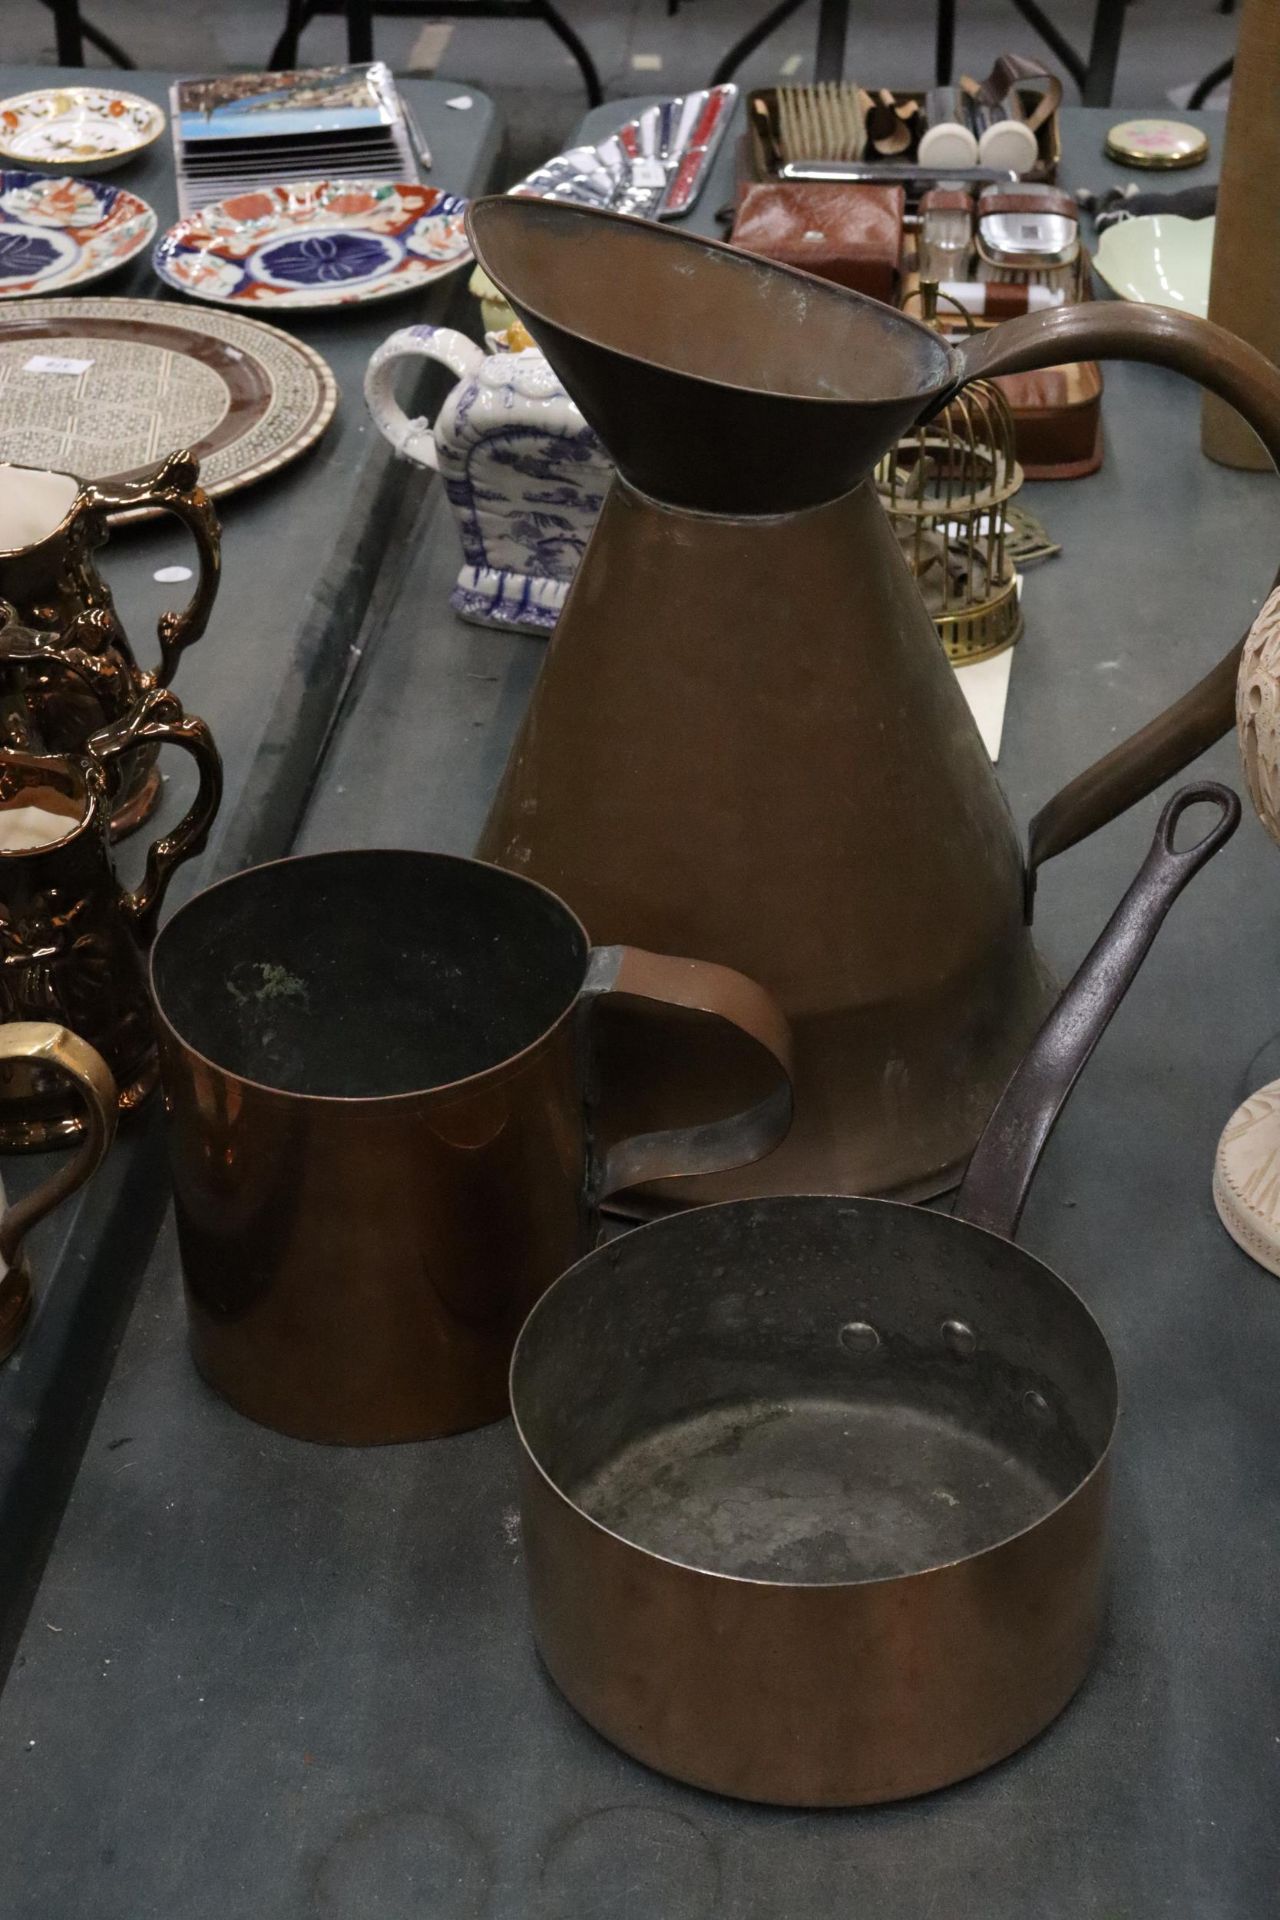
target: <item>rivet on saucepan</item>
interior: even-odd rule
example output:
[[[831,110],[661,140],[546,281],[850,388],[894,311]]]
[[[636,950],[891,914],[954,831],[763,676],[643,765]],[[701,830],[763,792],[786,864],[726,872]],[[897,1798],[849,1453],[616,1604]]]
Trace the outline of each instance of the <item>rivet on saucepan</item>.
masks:
[[[820,243],[825,241],[826,237],[824,230],[812,229],[804,231],[803,238],[804,240],[811,243]]]
[[[977,1345],[977,1337],[972,1327],[964,1321],[952,1318],[942,1322],[941,1333],[943,1343],[953,1355],[963,1358],[973,1354]]]
[[[839,1333],[840,1344],[849,1352],[864,1353],[874,1350],[879,1344],[879,1335],[875,1328],[865,1321],[852,1321],[842,1326]]]
[[[1052,1419],[1052,1410],[1046,1398],[1037,1390],[1029,1389],[1022,1396],[1023,1407],[1030,1417],[1039,1422],[1046,1423]]]

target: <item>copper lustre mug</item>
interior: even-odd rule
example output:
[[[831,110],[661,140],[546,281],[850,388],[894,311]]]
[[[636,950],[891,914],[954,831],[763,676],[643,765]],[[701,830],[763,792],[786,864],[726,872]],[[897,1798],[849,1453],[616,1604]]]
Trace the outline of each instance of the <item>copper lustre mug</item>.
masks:
[[[0,1362],[9,1356],[25,1329],[32,1307],[31,1277],[23,1254],[24,1237],[51,1211],[93,1175],[111,1145],[116,1123],[116,1087],[109,1069],[99,1054],[79,1037],[52,1023],[16,1021],[0,1025],[0,1062],[18,1062],[64,1078],[83,1113],[82,1140],[79,1149],[30,1192],[10,1206],[0,1186]]]
[[[11,654],[0,661],[0,740],[4,745],[38,752],[79,753],[91,734],[128,713],[149,690],[170,684],[184,649],[202,636],[210,616],[220,577],[220,534],[212,503],[199,482],[199,464],[189,450],[173,452],[135,482],[87,482],[67,473],[0,463],[0,598],[20,623],[40,635],[47,651],[72,650],[89,675],[56,685],[56,701],[33,698],[29,669]],[[164,611],[157,624],[161,659],[153,670],[138,662],[94,556],[108,538],[108,520],[159,514],[174,516],[193,536],[198,570],[196,587],[186,607]],[[112,827],[116,838],[138,826],[155,810],[161,788],[155,747],[141,744],[119,768]]]
[[[98,1049],[116,1078],[121,1113],[137,1108],[156,1084],[156,1051],[143,955],[151,940],[169,881],[180,864],[203,848],[221,796],[221,764],[206,723],[185,713],[173,692],[152,690],[126,717],[93,735],[79,755],[51,755],[0,750],[0,1021],[59,1021]],[[167,742],[184,748],[197,762],[200,786],[186,817],[148,850],[144,878],[136,889],[122,886],[109,851],[115,768],[140,750],[154,752]],[[0,1058],[0,1148],[25,1149],[61,1145],[82,1136],[86,1125],[83,1103],[65,1076],[40,1058]]]
[[[301,856],[236,873],[181,907],[157,937],[150,967],[193,1359],[206,1380],[243,1414],[295,1436],[350,1445],[418,1439],[476,1426],[507,1411],[506,1369],[520,1323],[549,1284],[596,1241],[600,1200],[639,1181],[727,1168],[764,1155],[783,1138],[790,1118],[789,1032],[774,1000],[746,976],[716,965],[620,947],[592,948],[582,924],[552,892],[493,866],[441,854],[377,849]],[[610,996],[628,996],[718,1021],[771,1066],[771,1089],[756,1106],[705,1126],[600,1144],[593,1011]]]

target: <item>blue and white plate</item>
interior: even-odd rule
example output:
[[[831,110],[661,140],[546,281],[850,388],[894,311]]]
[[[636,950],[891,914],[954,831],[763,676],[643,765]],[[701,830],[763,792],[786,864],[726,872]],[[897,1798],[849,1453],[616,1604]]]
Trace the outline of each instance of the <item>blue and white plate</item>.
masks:
[[[67,291],[99,279],[142,251],[153,239],[158,222],[153,210],[137,196],[119,188],[77,178],[58,178],[24,171],[0,170],[0,299]]]
[[[152,261],[159,277],[181,292],[244,311],[362,304],[418,288],[464,265],[472,257],[464,229],[466,200],[420,184],[334,180],[283,184],[251,190],[206,207],[172,227],[157,245]]]

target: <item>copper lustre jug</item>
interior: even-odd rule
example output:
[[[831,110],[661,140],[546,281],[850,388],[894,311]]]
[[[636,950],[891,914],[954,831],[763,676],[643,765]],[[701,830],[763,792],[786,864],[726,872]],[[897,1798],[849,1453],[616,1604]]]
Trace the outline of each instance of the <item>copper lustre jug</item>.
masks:
[[[203,848],[222,790],[220,758],[205,722],[184,712],[172,691],[152,688],[127,716],[95,734],[78,755],[45,755],[9,750],[0,753],[0,1022],[56,1022],[69,1028],[101,1054],[116,1081],[118,1110],[127,1114],[145,1100],[157,1081],[156,1043],[144,964],[168,885],[176,867]],[[181,747],[195,759],[200,782],[186,817],[150,847],[141,885],[126,889],[117,876],[109,847],[114,765],[141,748],[157,749],[168,742]],[[83,1097],[56,1061],[17,1056],[0,1060],[0,1149],[44,1148],[83,1138],[87,1127]]]
[[[55,698],[33,700],[29,671],[12,658],[0,664],[0,744],[37,752],[78,753],[92,733],[127,714],[150,688],[170,684],[184,649],[201,637],[207,625],[220,578],[220,533],[212,503],[198,481],[199,463],[186,450],[169,454],[138,482],[85,482],[69,474],[0,462],[0,598],[24,625],[41,635],[47,651],[71,651],[88,673],[59,683]],[[189,530],[196,548],[198,579],[187,606],[163,612],[157,624],[161,658],[154,669],[140,666],[94,556],[108,539],[108,518],[151,516],[160,511],[175,517]],[[153,813],[162,790],[155,746],[142,744],[117,769],[112,825],[115,838],[133,830]]]
[[[1035,869],[1150,792],[1229,728],[1238,646],[1188,695],[1056,795],[1033,820],[1027,860],[980,737],[874,491],[875,461],[907,427],[940,411],[967,380],[1097,357],[1150,360],[1195,378],[1238,409],[1274,456],[1280,456],[1280,371],[1224,330],[1179,312],[1117,304],[1072,306],[1011,321],[955,347],[909,316],[834,285],[665,227],[562,204],[490,197],[467,215],[475,248],[619,469],[559,622],[477,851],[559,892],[600,942],[630,941],[729,964],[767,985],[791,1018],[795,1051],[795,1122],[783,1147],[751,1169],[644,1197],[647,1205],[795,1190],[923,1197],[953,1184],[1002,1088],[1044,1016],[1054,989],[1029,927]],[[689,1047],[648,1081],[662,1086],[662,1107],[625,1106],[626,1124],[693,1124],[722,1102],[736,1064]],[[660,1040],[631,1026],[615,1046],[647,1058]],[[639,1082],[615,1067],[611,1085]]]

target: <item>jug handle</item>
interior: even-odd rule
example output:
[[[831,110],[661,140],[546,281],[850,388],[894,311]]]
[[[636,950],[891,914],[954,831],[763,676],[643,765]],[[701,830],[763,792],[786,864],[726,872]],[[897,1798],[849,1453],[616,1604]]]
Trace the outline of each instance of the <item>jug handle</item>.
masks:
[[[1275,464],[1280,467],[1280,372],[1259,352],[1217,324],[1168,308],[1096,301],[1017,318],[967,340],[959,350],[964,382],[1088,359],[1129,359],[1161,365],[1195,380],[1236,409],[1256,433]],[[1030,920],[1038,866],[1118,816],[1188,764],[1234,725],[1234,690],[1243,637],[1200,682],[1156,718],[1081,773],[1041,808],[1030,825],[1025,912]]]
[[[486,357],[476,344],[455,329],[422,325],[400,329],[374,351],[364,375],[365,402],[376,425],[398,454],[432,470],[440,469],[432,424],[428,417],[409,417],[396,400],[394,390],[394,368],[402,360],[415,357],[443,363],[461,380],[475,373]]]
[[[11,1352],[21,1333],[31,1306],[30,1280],[20,1259],[22,1241],[35,1225],[91,1177],[107,1153],[115,1134],[118,1089],[104,1059],[82,1039],[54,1023],[13,1022],[0,1025],[0,1060],[21,1060],[59,1069],[75,1083],[83,1100],[85,1128],[78,1150],[34,1190],[6,1210],[0,1222],[0,1361]]]
[[[86,752],[104,762],[145,742],[179,745],[196,759],[199,777],[198,792],[189,810],[175,828],[154,842],[148,852],[142,885],[124,897],[141,943],[149,945],[168,885],[176,868],[203,849],[222,796],[222,768],[220,755],[204,720],[185,714],[176,696],[164,689],[152,689],[125,717],[92,735],[86,743]]]
[[[165,687],[171,683],[183,650],[204,635],[220,580],[220,528],[210,497],[199,484],[199,463],[189,449],[170,454],[147,478],[137,483],[91,484],[85,490],[89,503],[105,512],[160,509],[174,516],[189,529],[197,549],[198,581],[186,608],[166,610],[159,618],[157,630],[161,653],[160,665],[148,679],[151,685]]]
[[[771,993],[745,975],[714,963],[662,955],[632,946],[615,945],[592,949],[581,997],[588,1009],[605,994],[699,1012],[736,1030],[768,1056],[779,1077],[771,1092],[752,1107],[719,1120],[692,1127],[665,1129],[618,1141],[591,1167],[588,1199],[595,1204],[615,1192],[654,1180],[714,1173],[750,1164],[772,1151],[786,1136],[792,1116],[791,1037],[787,1019]]]
[[[1242,809],[1236,793],[1219,783],[1205,782],[1180,788],[1165,805],[1144,863],[1104,930],[1052,1010],[1001,1095],[972,1154],[954,1204],[953,1217],[1013,1239],[1040,1155],[1080,1074],[1140,968],[1169,909],[1188,882],[1235,833]],[[1174,833],[1184,811],[1203,802],[1217,807],[1218,819],[1195,844],[1179,851],[1174,845]]]

